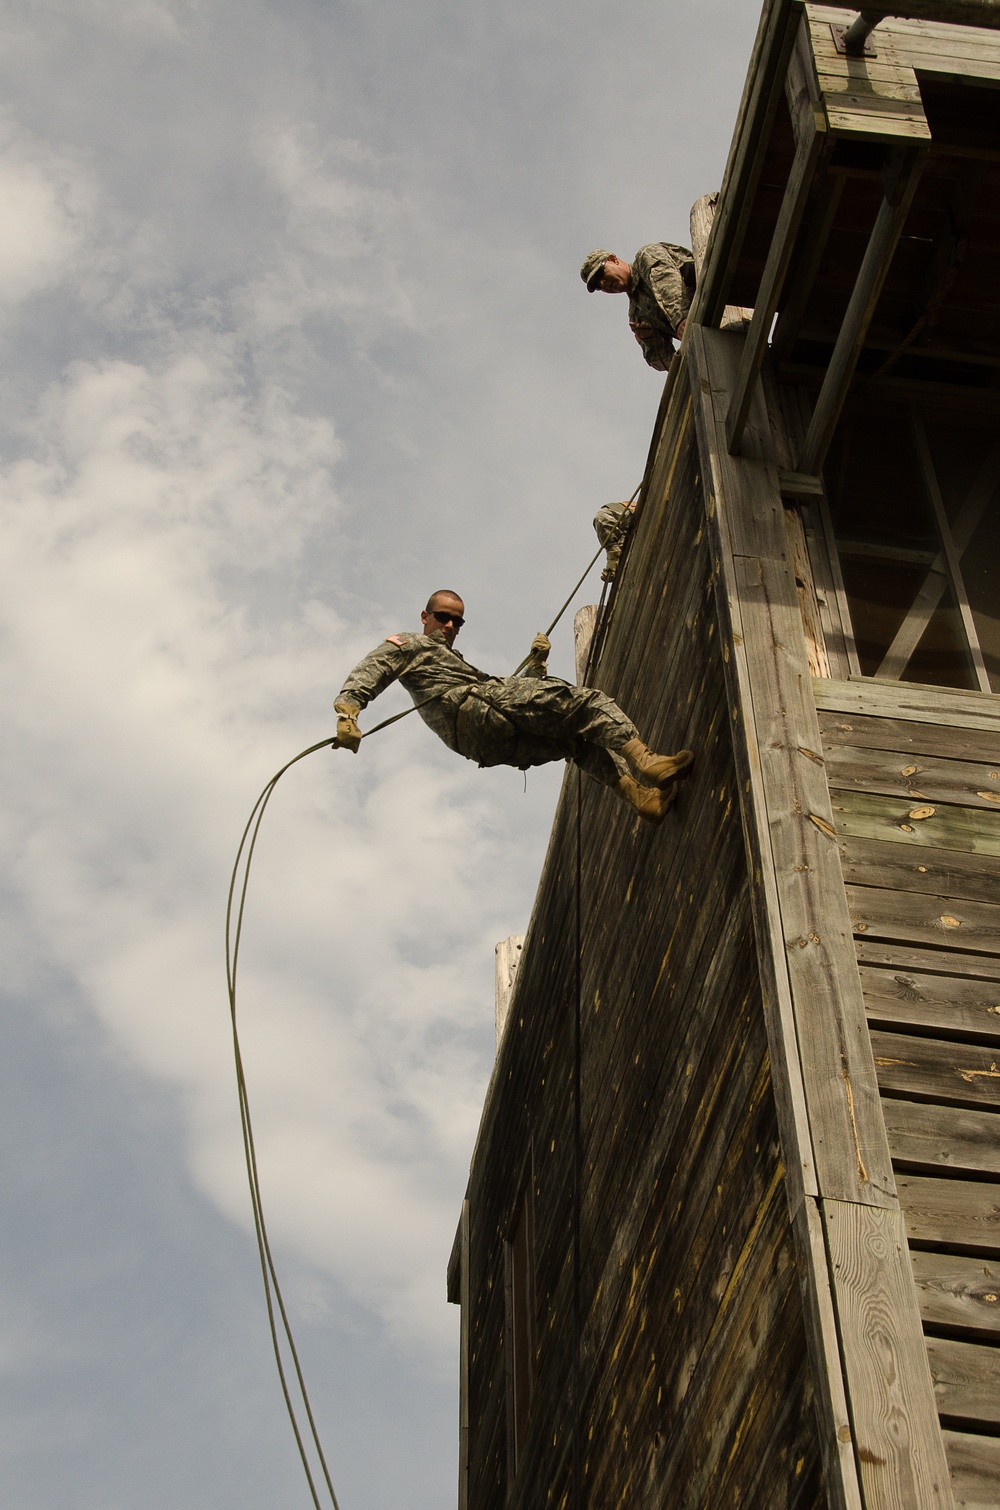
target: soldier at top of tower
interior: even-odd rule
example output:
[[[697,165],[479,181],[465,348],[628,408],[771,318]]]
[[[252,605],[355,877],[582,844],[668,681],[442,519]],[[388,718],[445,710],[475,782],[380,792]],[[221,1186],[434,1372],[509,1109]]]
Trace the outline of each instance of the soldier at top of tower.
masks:
[[[593,250],[582,263],[581,276],[589,292],[626,293],[629,300],[628,316],[631,329],[648,365],[659,371],[668,370],[674,349],[674,340],[682,337],[695,286],[695,267],[691,251],[681,246],[663,242],[645,245],[636,252],[630,263],[603,248]]]

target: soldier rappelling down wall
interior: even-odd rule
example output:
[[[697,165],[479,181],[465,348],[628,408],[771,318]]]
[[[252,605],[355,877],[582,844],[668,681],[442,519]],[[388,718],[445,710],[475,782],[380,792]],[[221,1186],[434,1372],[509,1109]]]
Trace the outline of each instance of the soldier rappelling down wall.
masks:
[[[392,634],[351,671],[335,704],[338,718],[336,746],[357,752],[363,736],[356,718],[368,703],[398,679],[410,695],[423,720],[449,748],[483,766],[509,765],[522,769],[561,760],[571,760],[592,777],[615,790],[642,818],[655,822],[663,818],[676,794],[676,782],[692,764],[690,750],[666,757],[649,751],[635,726],[612,699],[595,689],[577,687],[547,674],[548,638],[537,635],[523,676],[496,677],[475,669],[453,646],[464,621],[464,603],[455,593],[442,590],[433,594],[421,616],[422,632]]]
[[[602,506],[592,522],[601,545],[606,551],[607,563],[602,573],[602,580],[610,584],[615,578],[625,540],[632,523],[635,504],[634,500],[622,502],[612,502]]]
[[[628,310],[629,325],[648,365],[659,371],[667,371],[674,351],[674,340],[682,338],[695,287],[695,266],[692,254],[687,248],[668,243],[651,243],[640,248],[629,263],[602,248],[591,251],[583,262],[581,276],[589,292],[626,293],[629,299]]]

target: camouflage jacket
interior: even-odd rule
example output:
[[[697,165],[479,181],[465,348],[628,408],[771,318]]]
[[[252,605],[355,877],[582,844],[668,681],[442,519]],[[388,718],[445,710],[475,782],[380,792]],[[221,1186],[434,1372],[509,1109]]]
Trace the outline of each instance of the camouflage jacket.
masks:
[[[457,710],[468,694],[471,686],[492,679],[489,675],[471,666],[457,650],[448,646],[443,631],[435,629],[430,634],[405,632],[389,636],[357,664],[347,677],[339,697],[354,702],[361,710],[398,678],[416,706],[430,698],[425,707],[418,707],[420,718],[453,750],[458,750],[456,727]]]
[[[641,247],[631,262],[632,274],[628,314],[630,326],[635,334],[637,326],[649,325],[653,333],[642,337],[636,335],[647,363],[656,370],[666,371],[669,367],[677,325],[686,318],[694,292],[694,265],[691,252],[685,248],[667,243],[654,243]]]
[[[602,506],[593,520],[593,526],[601,545],[606,549],[622,542],[631,525],[633,517],[632,505],[624,502],[611,502]]]

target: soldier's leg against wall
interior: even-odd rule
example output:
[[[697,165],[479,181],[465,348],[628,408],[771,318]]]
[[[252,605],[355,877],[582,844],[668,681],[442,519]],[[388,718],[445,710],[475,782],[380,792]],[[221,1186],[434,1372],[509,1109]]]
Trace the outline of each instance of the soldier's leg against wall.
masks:
[[[592,778],[607,786],[617,789],[623,777],[628,775],[626,762],[622,758],[599,746],[579,741],[571,757],[576,765]]]
[[[588,774],[604,784],[615,787],[629,769],[623,757],[581,737],[548,737],[525,731],[480,697],[471,697],[463,703],[458,724],[460,753],[484,767],[506,765],[524,769],[549,763],[572,760]]]
[[[637,728],[612,699],[596,689],[576,687],[553,677],[541,680],[513,677],[489,684],[491,704],[523,735],[573,746],[579,740],[619,754],[629,742],[639,736]]]

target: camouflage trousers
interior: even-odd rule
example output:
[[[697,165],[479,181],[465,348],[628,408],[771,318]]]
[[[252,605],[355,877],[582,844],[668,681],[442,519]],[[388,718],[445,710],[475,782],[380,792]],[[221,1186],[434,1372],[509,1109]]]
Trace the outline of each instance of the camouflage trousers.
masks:
[[[602,581],[613,582],[620,560],[625,538],[632,524],[633,514],[629,504],[616,502],[603,505],[594,518],[593,525],[600,543],[607,551],[607,564],[602,574]]]
[[[458,709],[457,730],[459,752],[483,766],[510,765],[522,769],[559,760],[571,760],[588,774],[607,785],[615,785],[626,768],[619,753],[639,731],[612,699],[595,689],[577,687],[556,678],[509,677],[492,679],[476,685]]]

